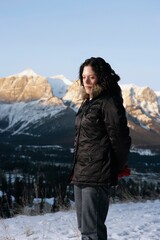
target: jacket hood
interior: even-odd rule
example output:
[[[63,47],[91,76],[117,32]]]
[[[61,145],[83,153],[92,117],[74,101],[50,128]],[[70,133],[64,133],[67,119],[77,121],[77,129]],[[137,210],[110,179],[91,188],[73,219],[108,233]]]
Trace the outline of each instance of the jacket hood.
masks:
[[[104,91],[102,87],[98,84],[94,85],[93,84],[92,91],[92,98],[95,98],[99,95]],[[88,99],[90,98],[89,94],[86,93],[84,86],[80,86],[80,94],[83,100]]]

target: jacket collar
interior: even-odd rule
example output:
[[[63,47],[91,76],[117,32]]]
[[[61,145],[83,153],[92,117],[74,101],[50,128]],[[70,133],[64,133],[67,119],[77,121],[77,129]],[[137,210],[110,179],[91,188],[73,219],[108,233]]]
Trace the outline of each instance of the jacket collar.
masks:
[[[94,99],[98,97],[100,95],[101,95],[102,92],[104,92],[103,88],[98,84],[97,84],[93,86],[92,89],[92,99]],[[80,93],[83,100],[88,99],[89,99],[89,94],[87,94],[84,87],[82,85],[80,88]]]

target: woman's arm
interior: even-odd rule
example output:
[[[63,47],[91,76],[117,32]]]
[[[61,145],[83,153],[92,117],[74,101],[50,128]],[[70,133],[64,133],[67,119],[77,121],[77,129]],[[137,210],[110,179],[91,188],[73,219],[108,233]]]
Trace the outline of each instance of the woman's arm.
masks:
[[[114,159],[116,161],[119,173],[121,171],[122,171],[127,163],[128,154],[130,149],[131,143],[131,138],[129,135],[129,129],[127,125],[127,122],[126,113],[122,103],[122,99],[120,98],[116,98],[110,97],[110,98],[106,100],[103,106],[103,113],[105,125],[107,132],[109,136],[111,146]]]

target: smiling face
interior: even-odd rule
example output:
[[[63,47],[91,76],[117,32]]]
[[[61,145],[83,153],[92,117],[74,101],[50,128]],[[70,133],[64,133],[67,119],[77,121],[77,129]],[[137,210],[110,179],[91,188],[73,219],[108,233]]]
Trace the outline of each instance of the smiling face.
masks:
[[[92,96],[92,89],[93,85],[97,84],[98,79],[95,73],[90,65],[86,66],[85,66],[82,73],[82,77],[83,85],[85,89],[86,93],[90,95],[91,98]]]

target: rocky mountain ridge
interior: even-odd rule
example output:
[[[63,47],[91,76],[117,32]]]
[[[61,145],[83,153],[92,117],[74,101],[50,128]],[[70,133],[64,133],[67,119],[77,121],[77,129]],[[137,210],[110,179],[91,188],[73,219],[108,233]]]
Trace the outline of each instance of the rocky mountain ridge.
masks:
[[[27,136],[39,138],[46,137],[49,135],[54,138],[59,136],[63,137],[67,137],[69,142],[72,143],[74,131],[74,120],[75,114],[82,101],[79,89],[79,81],[77,80],[72,83],[62,75],[47,78],[37,74],[31,69],[27,69],[21,73],[0,79],[0,137],[12,138],[14,136]],[[159,100],[160,96],[159,92],[155,92],[148,87],[141,88],[132,84],[120,85],[121,87],[129,125],[131,132],[133,146],[145,148],[155,148],[160,149],[160,107]]]
[[[19,74],[3,78],[0,78],[0,101],[3,102],[7,103],[20,102],[22,101],[27,102],[37,100],[41,98],[49,98],[53,97],[52,90],[52,89],[47,80],[47,79],[34,73],[33,71],[29,70],[30,71],[25,71]]]

